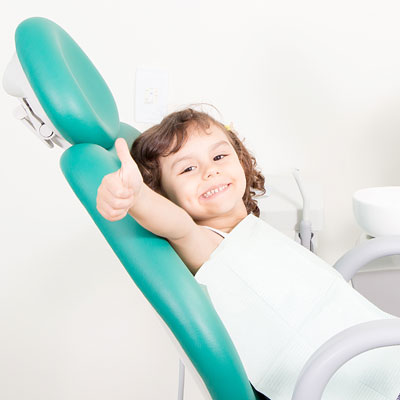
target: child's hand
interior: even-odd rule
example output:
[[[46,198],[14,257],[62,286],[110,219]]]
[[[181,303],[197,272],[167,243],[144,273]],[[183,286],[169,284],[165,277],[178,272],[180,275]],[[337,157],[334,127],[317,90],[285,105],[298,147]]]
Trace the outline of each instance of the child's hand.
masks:
[[[129,210],[133,205],[143,185],[143,178],[135,162],[131,156],[126,141],[122,138],[118,138],[115,143],[117,154],[121,162],[121,168],[113,173],[106,175],[103,179],[101,184],[98,189],[97,196],[97,209],[104,218],[111,221],[116,221],[125,217]]]

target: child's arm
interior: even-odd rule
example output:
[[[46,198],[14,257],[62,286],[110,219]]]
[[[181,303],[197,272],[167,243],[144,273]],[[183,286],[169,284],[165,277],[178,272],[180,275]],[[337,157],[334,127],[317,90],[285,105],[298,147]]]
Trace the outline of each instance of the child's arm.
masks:
[[[159,236],[166,238],[173,241],[181,238],[187,236],[191,229],[195,229],[197,226],[189,214],[182,208],[176,205],[166,198],[160,195],[143,183],[141,190],[134,203],[128,212],[138,223],[148,230]]]
[[[105,176],[98,190],[97,199],[97,209],[103,217],[111,221],[116,221],[125,217],[128,212],[141,225],[155,234],[171,240],[177,240],[188,235],[192,230],[198,227],[186,211],[166,198],[160,195],[148,187],[144,182],[136,163],[131,156],[125,139],[118,138],[115,144],[118,156],[121,161],[121,169]]]
[[[147,185],[143,184],[141,192],[137,199],[137,201],[129,211],[129,214],[141,225],[155,234],[166,238],[194,276],[198,270],[210,256],[222,239],[213,232],[196,224],[188,213],[182,208],[176,205],[169,200],[150,189]]]

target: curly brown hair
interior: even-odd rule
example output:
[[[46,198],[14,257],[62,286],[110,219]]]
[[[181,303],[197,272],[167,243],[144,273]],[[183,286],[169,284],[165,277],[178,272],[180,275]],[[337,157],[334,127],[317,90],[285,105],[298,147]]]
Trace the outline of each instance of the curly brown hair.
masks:
[[[143,181],[153,190],[165,197],[167,197],[161,185],[161,167],[159,161],[160,157],[169,155],[178,152],[185,143],[188,137],[187,129],[194,125],[204,131],[209,128],[212,123],[223,131],[234,148],[245,173],[246,181],[246,187],[243,199],[248,214],[252,213],[259,218],[260,212],[257,202],[253,197],[265,194],[265,178],[257,168],[256,159],[246,148],[242,142],[234,132],[208,114],[203,112],[197,111],[191,108],[186,109],[172,113],[167,116],[158,124],[150,128],[137,137],[133,143],[130,152],[138,167],[143,177]],[[253,189],[260,191],[257,195]],[[175,146],[172,148],[171,144],[175,142]]]

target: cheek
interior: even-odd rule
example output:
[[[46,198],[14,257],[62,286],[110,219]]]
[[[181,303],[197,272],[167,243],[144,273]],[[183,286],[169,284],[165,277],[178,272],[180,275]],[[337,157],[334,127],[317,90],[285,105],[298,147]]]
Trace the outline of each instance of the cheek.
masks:
[[[183,207],[195,204],[197,200],[197,186],[193,183],[195,182],[186,181],[182,180],[179,185],[179,191],[175,191],[176,204],[177,204]]]
[[[245,173],[243,169],[240,164],[240,170],[238,172],[238,176],[240,176],[240,186],[244,194],[246,187],[246,178]]]
[[[179,192],[171,188],[166,191],[168,199],[175,203],[175,204],[179,204]]]
[[[175,193],[173,186],[167,179],[162,178],[161,181],[161,183],[162,189],[166,197],[173,202],[176,200]]]
[[[192,185],[188,182],[186,182],[182,181],[179,186],[179,190],[176,194],[178,198],[182,201],[189,201],[193,196],[193,185]]]
[[[187,187],[184,183],[179,184],[171,184],[171,182],[166,182],[164,188],[165,193],[167,194],[167,198],[177,205],[182,206],[187,200],[188,196],[188,192]]]

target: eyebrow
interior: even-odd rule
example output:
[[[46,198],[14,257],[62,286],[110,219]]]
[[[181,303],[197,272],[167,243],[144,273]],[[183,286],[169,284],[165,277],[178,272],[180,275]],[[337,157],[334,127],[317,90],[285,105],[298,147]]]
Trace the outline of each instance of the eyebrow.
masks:
[[[171,170],[180,162],[187,159],[192,159],[195,154],[193,153],[191,153],[178,159],[172,164],[171,169]],[[210,146],[209,151],[211,151],[217,148],[223,144],[228,145],[230,144],[225,140],[222,140]]]

